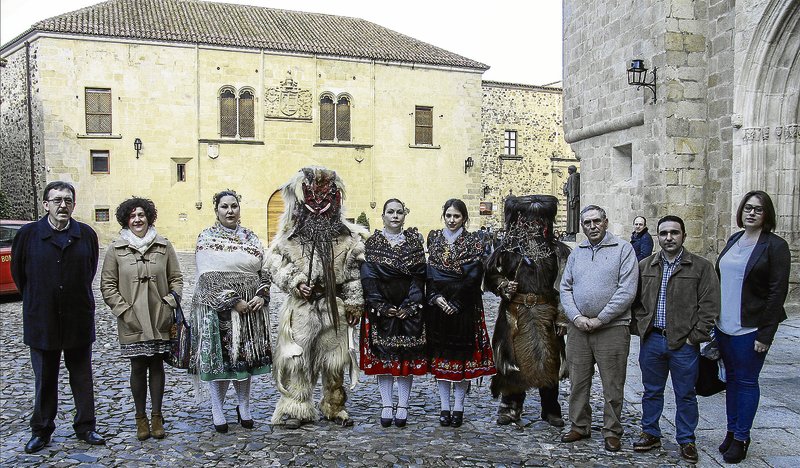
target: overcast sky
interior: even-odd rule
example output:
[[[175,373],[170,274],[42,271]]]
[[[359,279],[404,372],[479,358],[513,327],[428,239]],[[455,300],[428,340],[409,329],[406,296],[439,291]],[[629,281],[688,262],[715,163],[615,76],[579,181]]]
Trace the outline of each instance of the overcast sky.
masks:
[[[561,26],[562,0],[496,0],[492,1],[460,0],[238,0],[226,2],[357,17],[368,20],[394,30],[491,66],[483,79],[540,85],[561,81]],[[101,2],[98,0],[0,0],[0,42],[4,44],[26,30],[35,22]]]

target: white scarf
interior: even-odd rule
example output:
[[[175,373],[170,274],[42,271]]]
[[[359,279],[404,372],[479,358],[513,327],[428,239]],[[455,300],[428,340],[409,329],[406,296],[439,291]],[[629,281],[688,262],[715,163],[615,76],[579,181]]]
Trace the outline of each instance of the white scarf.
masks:
[[[382,231],[383,236],[385,237],[391,246],[395,246],[405,240],[404,234],[402,230],[398,233],[394,234],[389,232],[384,228]]]
[[[463,231],[463,226],[462,226],[455,232],[454,233],[445,227],[442,231],[444,237],[448,244],[453,244],[458,237],[460,236]]]
[[[124,240],[128,242],[130,247],[142,254],[146,253],[154,241],[157,234],[155,228],[151,224],[143,237],[139,237],[132,232],[127,228],[123,228],[120,232],[120,237]]]

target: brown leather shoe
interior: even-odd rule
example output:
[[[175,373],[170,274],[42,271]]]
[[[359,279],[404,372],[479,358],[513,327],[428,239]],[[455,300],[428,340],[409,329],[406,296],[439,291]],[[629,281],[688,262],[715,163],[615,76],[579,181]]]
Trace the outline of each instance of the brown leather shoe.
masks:
[[[604,445],[605,450],[612,452],[617,452],[621,450],[621,443],[618,437],[611,436],[605,438]]]
[[[680,444],[680,453],[683,458],[688,461],[693,463],[697,463],[699,459],[698,452],[695,443],[691,442],[690,443]]]
[[[570,443],[589,438],[591,434],[583,434],[573,429],[562,436],[560,440],[564,443]]]
[[[149,423],[147,416],[143,414],[140,415],[136,414],[135,418],[137,429],[137,439],[141,441],[148,439],[151,435]]]
[[[163,418],[161,413],[152,412],[151,415],[151,420],[150,422],[151,426],[150,433],[154,438],[158,439],[162,439],[166,436],[165,431],[163,424]]]
[[[661,439],[645,432],[642,432],[638,440],[633,443],[633,447],[634,451],[641,452],[645,452],[650,450],[654,448],[661,447]]]

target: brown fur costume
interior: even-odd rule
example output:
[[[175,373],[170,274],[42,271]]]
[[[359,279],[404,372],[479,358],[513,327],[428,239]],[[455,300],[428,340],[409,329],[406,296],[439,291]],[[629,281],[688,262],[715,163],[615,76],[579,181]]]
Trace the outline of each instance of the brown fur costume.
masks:
[[[555,331],[558,324],[566,325],[566,318],[558,310],[558,293],[555,287],[559,274],[559,266],[568,257],[569,247],[554,239],[552,225],[557,207],[557,199],[546,194],[506,198],[505,209],[507,233],[502,243],[487,261],[485,288],[502,297],[492,342],[498,374],[493,377],[490,389],[493,396],[519,395],[523,401],[526,390],[532,388],[557,387],[563,344]],[[510,281],[518,282],[516,293],[509,293],[507,289]],[[521,399],[515,415],[517,420],[521,409]]]

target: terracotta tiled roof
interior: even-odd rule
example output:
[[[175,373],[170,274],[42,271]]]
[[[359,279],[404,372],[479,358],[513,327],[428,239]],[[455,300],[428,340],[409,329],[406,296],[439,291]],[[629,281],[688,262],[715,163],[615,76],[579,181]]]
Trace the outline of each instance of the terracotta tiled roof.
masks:
[[[348,17],[233,4],[207,2],[195,0],[111,0],[38,22],[19,37],[35,31],[134,39],[181,42],[247,48],[260,48],[278,51],[308,53],[471,68],[486,70],[488,66],[361,19]]]

